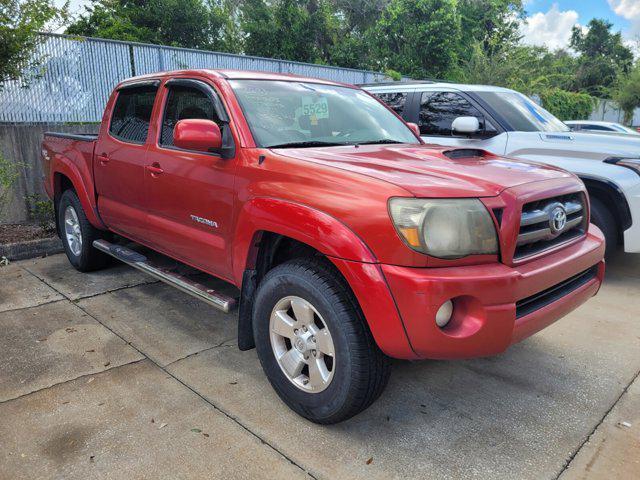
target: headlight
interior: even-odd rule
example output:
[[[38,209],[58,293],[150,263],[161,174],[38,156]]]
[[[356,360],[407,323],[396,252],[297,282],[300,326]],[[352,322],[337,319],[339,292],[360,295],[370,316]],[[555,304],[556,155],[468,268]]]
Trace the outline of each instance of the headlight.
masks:
[[[619,158],[615,157],[611,158],[605,160],[605,164],[606,163],[617,165],[625,167],[635,171],[640,176],[640,158]]]
[[[490,214],[478,199],[436,199],[392,198],[389,202],[390,214],[397,231],[410,248],[435,257],[449,259],[462,257],[475,254],[497,254],[498,250],[497,234]]]

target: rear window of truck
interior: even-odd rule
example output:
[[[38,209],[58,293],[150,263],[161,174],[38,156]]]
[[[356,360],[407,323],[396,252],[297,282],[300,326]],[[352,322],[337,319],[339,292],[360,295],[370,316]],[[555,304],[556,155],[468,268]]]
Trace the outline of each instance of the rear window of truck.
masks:
[[[111,135],[123,141],[134,143],[144,143],[146,140],[153,106],[157,90],[157,86],[153,85],[147,85],[136,87],[128,87],[119,91],[111,119],[109,131]]]

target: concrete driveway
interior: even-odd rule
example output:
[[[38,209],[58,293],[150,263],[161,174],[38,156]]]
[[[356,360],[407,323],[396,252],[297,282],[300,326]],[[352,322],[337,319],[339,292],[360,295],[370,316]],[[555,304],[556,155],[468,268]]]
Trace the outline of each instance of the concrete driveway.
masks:
[[[620,255],[609,264],[607,281],[598,296],[566,318],[498,357],[465,361],[395,362],[388,389],[369,410],[345,423],[329,427],[313,425],[292,413],[275,395],[261,371],[255,352],[239,352],[236,347],[236,315],[225,315],[192,298],[120,264],[93,274],[77,274],[62,255],[16,263],[0,268],[0,478],[172,478],[423,478],[532,478],[640,478],[640,256]]]

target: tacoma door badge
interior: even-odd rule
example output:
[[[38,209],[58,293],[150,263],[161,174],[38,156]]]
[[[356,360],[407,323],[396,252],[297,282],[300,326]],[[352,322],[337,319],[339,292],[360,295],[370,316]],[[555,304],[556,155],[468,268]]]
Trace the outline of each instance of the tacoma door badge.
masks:
[[[212,220],[201,217],[194,215],[190,215],[191,219],[196,222],[199,223],[209,226],[213,228],[218,228],[218,226],[217,222]]]

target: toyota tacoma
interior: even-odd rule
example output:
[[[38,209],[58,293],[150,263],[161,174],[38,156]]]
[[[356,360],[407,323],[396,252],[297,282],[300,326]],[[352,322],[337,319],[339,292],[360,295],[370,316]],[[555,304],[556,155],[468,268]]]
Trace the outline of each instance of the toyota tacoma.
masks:
[[[601,231],[589,222],[590,207],[584,184],[574,175],[554,167],[505,159],[483,150],[424,145],[415,126],[408,124],[376,98],[356,87],[315,79],[255,72],[190,70],[135,77],[120,83],[109,98],[97,136],[47,133],[41,147],[46,189],[55,204],[58,229],[70,263],[83,273],[102,268],[112,256],[225,311],[238,307],[238,347],[244,351],[255,347],[265,373],[280,398],[297,413],[317,423],[338,423],[365,409],[382,393],[389,375],[389,359],[458,359],[498,354],[575,309],[598,291],[604,275],[604,243]],[[129,240],[237,286],[238,298],[225,295],[152,261]]]

